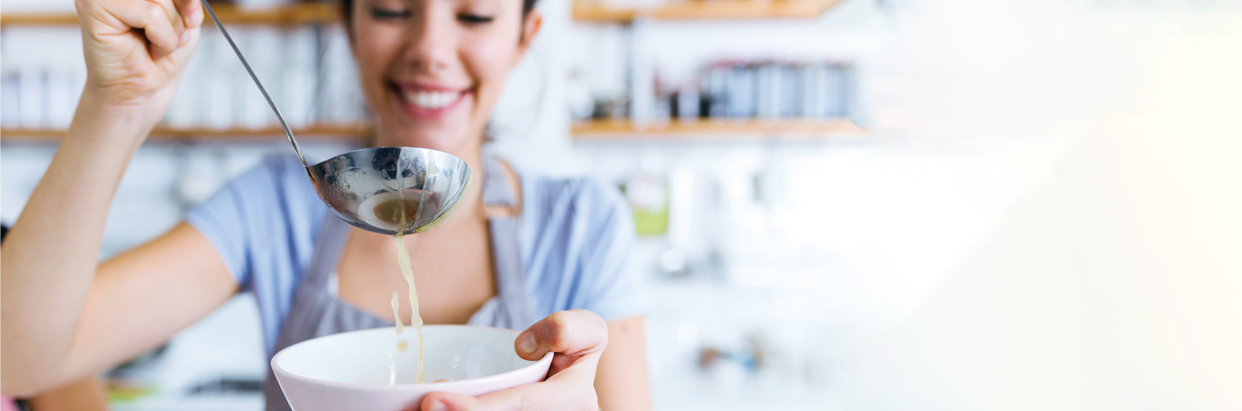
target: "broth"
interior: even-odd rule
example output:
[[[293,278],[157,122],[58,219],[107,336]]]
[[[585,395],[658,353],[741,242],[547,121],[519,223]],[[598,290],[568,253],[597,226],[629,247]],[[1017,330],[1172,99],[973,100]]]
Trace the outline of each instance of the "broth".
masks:
[[[407,200],[402,196],[400,197],[381,202],[374,207],[373,211],[376,218],[385,223],[397,225],[403,228],[408,220],[407,216],[413,217],[418,215],[419,203],[414,199]]]
[[[402,270],[402,274],[409,286],[409,296],[412,313],[411,314],[410,324],[415,330],[417,337],[417,348],[418,360],[417,371],[415,383],[424,383],[423,361],[424,353],[424,341],[422,331],[423,322],[418,311],[418,302],[409,255],[404,245],[403,240],[404,236],[402,230],[398,230],[398,234],[393,237],[398,247],[398,263]],[[408,345],[405,340],[398,340],[397,348],[403,352]],[[401,322],[398,317],[397,322]],[[400,227],[404,227],[403,223]]]

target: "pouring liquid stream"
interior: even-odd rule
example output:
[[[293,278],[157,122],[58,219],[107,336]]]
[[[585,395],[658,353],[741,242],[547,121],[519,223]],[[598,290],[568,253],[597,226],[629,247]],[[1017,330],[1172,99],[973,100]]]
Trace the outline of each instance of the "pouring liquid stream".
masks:
[[[412,309],[410,324],[415,330],[417,337],[417,350],[418,358],[417,371],[415,383],[424,383],[423,361],[424,357],[424,340],[422,332],[423,322],[418,312],[418,302],[409,255],[404,246],[403,239],[403,235],[400,231],[394,237],[398,247],[398,263],[401,267],[403,276],[409,285],[410,305]],[[405,351],[409,344],[404,340],[398,340],[397,347],[399,351]],[[402,331],[402,327],[398,326],[398,334]],[[397,322],[401,322],[398,317]]]
[[[388,216],[395,217],[388,223],[399,223],[394,239],[398,246],[398,262],[409,285],[409,296],[412,310],[411,325],[415,328],[418,338],[418,367],[416,383],[424,383],[423,368],[424,346],[422,331],[423,323],[418,311],[418,304],[409,256],[403,242],[404,232],[409,216],[414,216],[414,222],[421,222],[421,206],[426,198],[426,180],[417,204],[412,204],[406,201],[403,171],[408,168],[399,168],[397,175],[399,186],[399,196],[398,200],[381,203],[374,211],[376,216]],[[200,0],[203,7],[230,46],[280,122],[294,150],[303,166],[307,168],[308,174],[314,182],[314,175],[302,154],[298,144],[287,122],[232,39],[207,0]],[[393,308],[397,334],[401,334],[404,327],[398,314],[399,302],[394,292]],[[394,384],[400,377],[395,370],[396,366],[395,362],[390,365],[390,384]],[[399,337],[396,348],[403,353],[408,347],[408,343]],[[429,162],[426,176],[435,176],[435,162]],[[400,216],[380,211],[398,211]]]
[[[425,194],[421,194],[417,202],[405,197],[404,178],[399,173],[398,178],[398,198],[383,202],[376,206],[375,215],[381,219],[397,225],[396,233],[393,237],[397,247],[398,264],[407,283],[411,310],[410,326],[414,328],[417,336],[417,349],[418,359],[415,383],[423,383],[425,379],[423,363],[424,355],[424,341],[422,331],[423,322],[419,313],[419,306],[409,254],[404,244],[404,231],[412,216],[418,221]],[[396,346],[399,352],[405,352],[408,348],[408,342],[400,337],[404,330],[404,325],[399,315],[399,302],[398,293],[394,290],[392,304],[398,338]],[[396,383],[401,377],[396,371],[395,361],[390,367],[390,385]]]

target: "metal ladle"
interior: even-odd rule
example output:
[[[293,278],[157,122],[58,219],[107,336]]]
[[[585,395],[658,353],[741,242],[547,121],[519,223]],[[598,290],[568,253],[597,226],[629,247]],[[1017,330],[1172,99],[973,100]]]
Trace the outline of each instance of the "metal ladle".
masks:
[[[400,231],[405,234],[425,231],[448,217],[455,208],[470,184],[472,172],[464,160],[450,154],[435,150],[409,147],[380,147],[350,151],[312,166],[308,165],[287,122],[206,0],[202,0],[203,6],[232,48],[280,122],[297,156],[308,172],[311,181],[321,199],[337,215],[351,225],[377,233],[393,235]]]

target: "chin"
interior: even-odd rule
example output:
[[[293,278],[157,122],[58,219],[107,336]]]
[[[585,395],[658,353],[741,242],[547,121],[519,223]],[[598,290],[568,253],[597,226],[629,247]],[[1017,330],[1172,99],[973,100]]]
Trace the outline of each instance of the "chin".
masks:
[[[426,127],[412,126],[407,125],[403,126],[393,126],[381,127],[382,132],[377,136],[376,142],[377,146],[403,146],[425,148],[451,153],[457,153],[478,145],[480,138],[469,138],[473,133],[467,131],[468,127],[437,127],[433,129],[426,129]]]

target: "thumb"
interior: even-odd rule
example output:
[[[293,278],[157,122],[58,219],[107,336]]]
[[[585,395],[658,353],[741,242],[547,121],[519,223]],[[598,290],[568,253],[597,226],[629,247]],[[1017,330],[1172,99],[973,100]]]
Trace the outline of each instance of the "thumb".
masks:
[[[607,344],[608,334],[607,324],[597,314],[585,310],[575,309],[556,312],[541,320],[520,334],[515,341],[515,350],[519,356],[530,361],[537,361],[549,352],[557,353],[548,376],[554,375],[561,370],[576,363],[582,358],[603,352]]]
[[[599,315],[584,309],[572,309],[554,313],[532,325],[514,340],[514,348],[523,359],[530,361],[537,361],[543,358],[544,354],[555,353],[548,371],[549,377],[580,363],[589,365],[593,375],[595,366],[609,341],[609,327]]]

